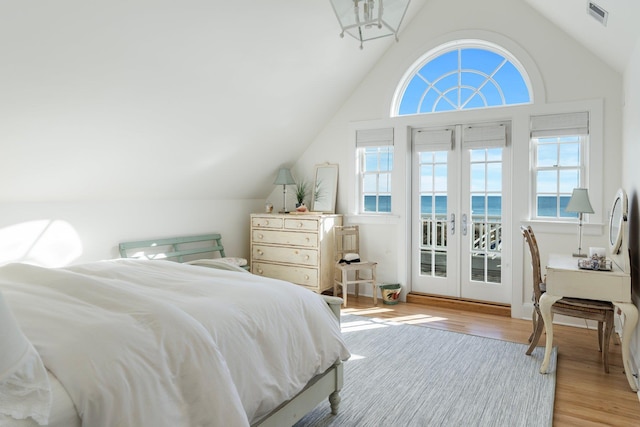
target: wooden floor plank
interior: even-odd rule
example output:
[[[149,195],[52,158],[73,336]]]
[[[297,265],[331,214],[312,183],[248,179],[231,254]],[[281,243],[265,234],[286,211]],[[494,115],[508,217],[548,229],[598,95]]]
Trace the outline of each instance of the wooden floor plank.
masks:
[[[609,356],[610,374],[605,373],[602,364],[602,355],[598,350],[596,330],[554,325],[554,344],[558,347],[557,382],[554,409],[554,427],[573,426],[640,426],[640,404],[637,394],[630,389],[623,369],[620,343],[616,339],[611,343]],[[373,307],[371,298],[349,296],[349,308],[343,308],[343,313],[390,319],[405,323],[521,343],[526,343],[532,329],[531,321],[478,312],[413,303],[402,303],[387,306],[380,301],[378,307]],[[539,343],[544,345],[544,333]]]

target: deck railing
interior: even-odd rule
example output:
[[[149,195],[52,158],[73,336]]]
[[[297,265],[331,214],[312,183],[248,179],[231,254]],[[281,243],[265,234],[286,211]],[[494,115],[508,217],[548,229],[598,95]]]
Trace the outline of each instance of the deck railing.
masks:
[[[501,216],[487,216],[487,222],[484,222],[484,217],[479,218],[472,222],[471,227],[473,239],[473,243],[472,250],[498,254],[501,250],[502,230]],[[421,219],[422,237],[422,248],[439,250],[447,248],[448,224],[446,217],[441,216],[435,218],[429,217]]]

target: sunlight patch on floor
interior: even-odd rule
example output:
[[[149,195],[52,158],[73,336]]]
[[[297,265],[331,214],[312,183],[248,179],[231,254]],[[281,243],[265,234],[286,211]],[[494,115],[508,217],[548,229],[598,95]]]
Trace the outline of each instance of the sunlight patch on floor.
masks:
[[[393,309],[387,308],[372,307],[372,308],[363,309],[351,308],[344,308],[341,310],[342,314],[366,315],[380,313],[386,313],[394,311]]]
[[[343,333],[359,331],[386,327],[390,326],[380,322],[376,322],[377,318],[365,321],[361,321],[343,322],[341,325],[341,330]]]
[[[389,320],[396,322],[407,324],[416,324],[429,323],[449,320],[446,318],[442,317],[425,315],[421,314],[414,315],[400,316],[397,317],[389,318]]]

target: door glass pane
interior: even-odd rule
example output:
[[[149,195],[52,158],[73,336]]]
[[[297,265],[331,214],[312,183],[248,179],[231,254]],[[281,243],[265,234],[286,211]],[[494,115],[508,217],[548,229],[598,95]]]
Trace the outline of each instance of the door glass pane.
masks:
[[[502,149],[471,149],[470,180],[471,232],[469,233],[470,243],[471,270],[469,276],[471,280],[488,283],[501,283],[501,277],[502,189]]]
[[[421,152],[419,156],[420,185],[419,194],[421,243],[420,248],[420,275],[426,276],[447,277],[447,271],[446,267],[447,255],[447,151],[442,152]]]

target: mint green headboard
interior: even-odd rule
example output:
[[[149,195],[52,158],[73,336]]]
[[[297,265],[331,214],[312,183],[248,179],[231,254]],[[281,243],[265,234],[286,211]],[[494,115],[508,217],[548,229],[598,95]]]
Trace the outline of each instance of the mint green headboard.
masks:
[[[179,262],[183,262],[201,258],[210,258],[225,257],[224,247],[221,242],[221,235],[217,233],[210,234],[137,241],[123,242],[119,244],[119,250],[121,257],[126,258],[167,259]]]

